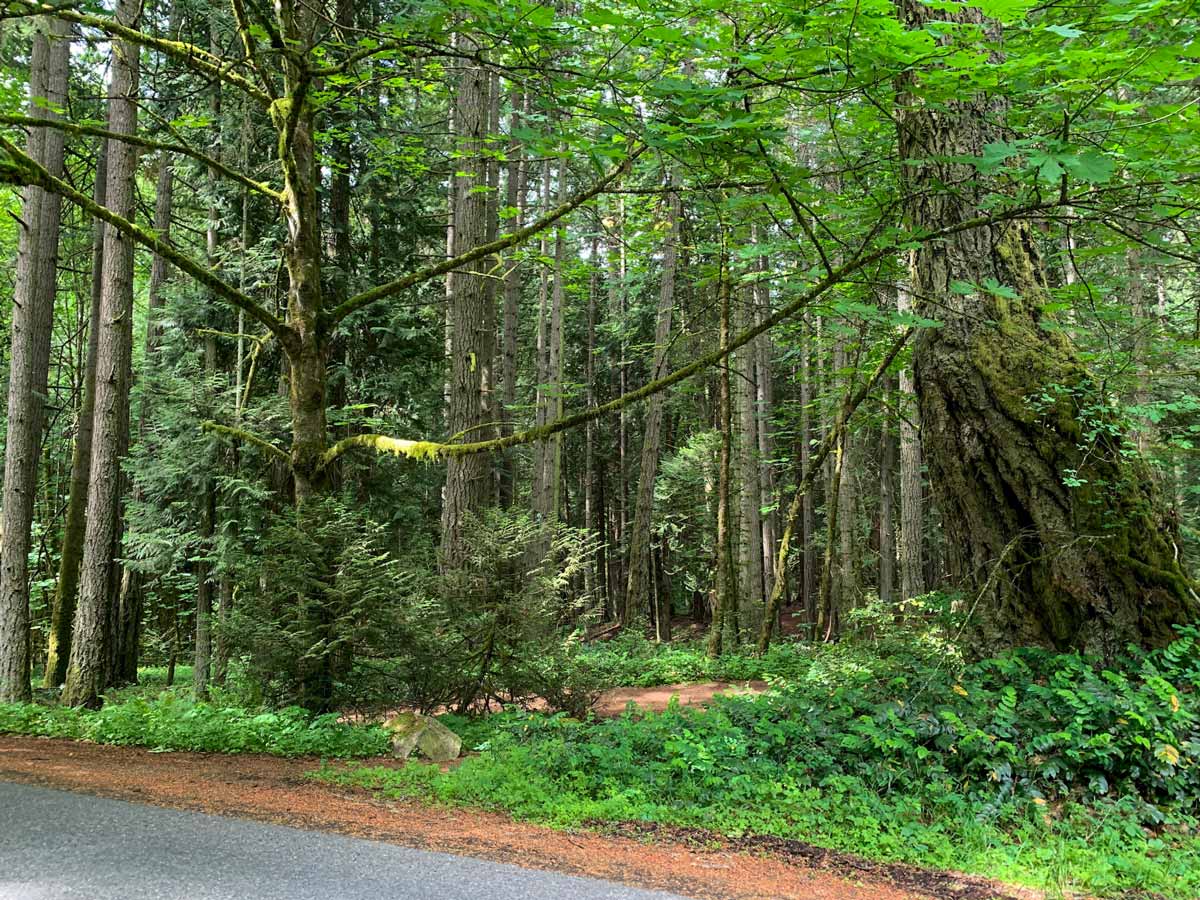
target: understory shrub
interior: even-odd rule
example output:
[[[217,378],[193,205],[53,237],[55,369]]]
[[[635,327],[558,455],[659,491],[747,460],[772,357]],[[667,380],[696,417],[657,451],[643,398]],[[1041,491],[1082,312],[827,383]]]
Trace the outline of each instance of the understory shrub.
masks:
[[[0,732],[86,740],[98,743],[147,747],[157,750],[224,752],[256,752],[288,757],[311,755],[333,757],[368,757],[390,753],[389,735],[382,728],[339,723],[335,715],[315,716],[295,706],[278,710],[249,710],[193,701],[165,692],[152,699],[136,698],[104,705],[99,711],[37,704],[0,704]]]
[[[417,567],[396,609],[388,663],[374,664],[378,672],[388,672],[394,686],[389,696],[427,712],[448,706],[461,710],[493,704],[541,705],[583,716],[601,689],[578,640],[593,608],[594,600],[579,588],[585,565],[594,547],[582,531],[559,523],[541,524],[526,514],[490,509],[473,516],[466,526],[467,559],[450,571],[435,572],[432,566]]]

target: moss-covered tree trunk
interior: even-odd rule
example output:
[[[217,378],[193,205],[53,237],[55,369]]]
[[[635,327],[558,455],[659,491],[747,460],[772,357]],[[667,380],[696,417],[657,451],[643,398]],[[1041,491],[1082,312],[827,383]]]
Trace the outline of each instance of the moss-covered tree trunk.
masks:
[[[924,452],[949,541],[954,541],[961,577],[979,596],[972,622],[986,647],[1025,644],[1114,652],[1129,642],[1151,646],[1170,640],[1173,625],[1197,618],[1198,602],[1193,586],[1179,566],[1179,538],[1142,463],[1130,451],[1121,424],[1104,406],[1101,393],[1063,333],[1045,328],[1048,291],[1045,269],[1029,222],[1016,220],[963,231],[939,241],[922,244],[915,254],[913,289],[919,311],[943,324],[923,332],[916,344],[914,364]],[[981,156],[985,144],[1004,139],[1004,108],[986,96],[957,97],[939,105],[917,95],[918,73],[899,99],[899,145],[905,167],[908,223],[918,229],[944,228],[980,215],[992,186],[962,159]],[[905,22],[914,29],[937,17],[992,30],[976,10],[941,11],[914,0],[901,0]]]

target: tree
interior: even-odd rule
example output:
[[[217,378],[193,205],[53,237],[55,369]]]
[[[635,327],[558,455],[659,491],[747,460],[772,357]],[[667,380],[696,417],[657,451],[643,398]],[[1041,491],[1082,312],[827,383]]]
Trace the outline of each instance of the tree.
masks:
[[[107,655],[112,636],[108,628],[114,602],[113,573],[120,499],[120,455],[128,420],[133,284],[133,240],[111,223],[106,226],[103,243],[102,283],[99,311],[92,454],[78,600],[73,625],[73,637],[63,696],[70,705],[96,705],[105,686]],[[137,96],[140,72],[140,47],[132,41],[114,40],[108,99],[108,130],[120,136],[137,133]],[[134,212],[137,147],[114,139],[108,148],[106,202],[113,215],[129,221]],[[142,9],[139,0],[121,0],[116,19],[124,26],[135,27]]]
[[[651,551],[651,534],[655,484],[659,462],[664,396],[659,394],[650,398],[645,412],[638,484],[634,509],[634,518],[628,544],[628,584],[619,613],[619,622],[631,626],[647,608],[646,600],[653,594],[653,569]],[[655,321],[654,352],[650,379],[655,380],[666,374],[675,292],[678,258],[677,246],[681,209],[678,193],[668,190],[664,204],[666,214],[664,220],[662,273]],[[655,621],[661,623],[657,633],[660,640],[669,640],[669,608],[666,615],[655,615]]]
[[[1170,641],[1174,624],[1195,620],[1200,603],[1178,560],[1179,535],[1140,459],[1126,451],[1123,427],[1063,332],[1047,328],[1049,291],[1045,268],[1028,218],[965,229],[934,245],[925,242],[915,252],[913,290],[918,309],[941,321],[940,327],[923,331],[915,346],[914,365],[924,453],[948,532],[953,535],[967,582],[980,592],[982,633],[988,644],[1078,647],[1115,653],[1128,642],[1153,646]],[[982,157],[987,146],[1004,143],[1005,102],[980,90],[972,96],[944,99],[936,113],[918,95],[927,79],[915,73],[906,85],[898,113],[899,150],[906,166],[906,213],[914,230],[929,230],[978,218],[994,186],[965,160]],[[998,29],[975,9],[944,11],[906,0],[902,3],[905,25],[920,30],[933,21],[954,23],[943,43],[964,35],[995,37]]]
[[[52,323],[56,291],[61,197],[31,184],[24,191],[12,326],[3,497],[2,541],[0,545],[0,702],[28,700],[31,694],[30,677],[28,557],[37,481],[37,464],[43,428]],[[58,118],[66,102],[69,55],[69,30],[66,23],[54,18],[37,20],[30,65],[29,86],[29,115],[38,119]],[[29,135],[29,155],[56,176],[62,173],[64,161],[64,135],[56,130],[33,127]]]

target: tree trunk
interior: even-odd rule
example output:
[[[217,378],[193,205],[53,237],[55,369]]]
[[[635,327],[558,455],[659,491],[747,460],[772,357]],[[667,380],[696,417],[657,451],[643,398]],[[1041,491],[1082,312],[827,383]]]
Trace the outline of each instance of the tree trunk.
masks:
[[[86,356],[81,386],[81,398],[72,457],[68,505],[65,519],[58,580],[52,608],[44,687],[57,688],[64,684],[71,650],[73,620],[76,606],[85,531],[85,519],[93,440],[93,426],[101,295],[103,283],[104,222],[96,218],[93,222],[93,243]],[[99,144],[94,191],[94,201],[102,207],[106,202],[108,142],[102,139]]]
[[[11,339],[0,554],[0,702],[21,702],[30,700],[30,609],[28,561],[46,397],[56,284],[61,198],[31,185],[25,188],[19,227],[18,255],[11,327]],[[40,20],[34,37],[30,71],[30,115],[40,119],[59,118],[57,111],[65,106],[68,74],[69,42],[67,25],[57,19]],[[32,127],[28,139],[29,155],[57,176],[62,174],[64,155],[63,133],[51,128]]]
[[[503,288],[503,330],[500,379],[502,392],[499,413],[502,436],[513,432],[512,412],[516,404],[518,365],[519,314],[523,280],[523,272],[518,262],[520,250],[513,249],[506,258]],[[506,167],[506,206],[515,212],[507,227],[515,231],[524,225],[526,203],[528,164],[522,157],[520,142],[514,139],[510,142]],[[500,505],[506,508],[512,505],[515,494],[516,473],[514,459],[511,453],[506,452],[500,464]],[[527,112],[527,95],[522,92],[515,95],[509,128],[511,133],[521,120],[517,112],[518,104]]]
[[[802,553],[799,598],[804,604],[805,622],[809,629],[809,638],[813,637],[817,614],[816,570],[816,554],[813,542],[815,531],[815,514],[812,490],[804,492],[801,504],[801,531]],[[799,443],[800,479],[807,477],[815,482],[815,476],[810,474],[813,433],[811,408],[813,395],[812,382],[811,324],[806,317],[803,330],[804,344],[800,357],[800,373],[799,400],[801,408]],[[780,572],[778,577],[786,577],[787,572]]]
[[[628,582],[624,600],[619,609],[619,620],[623,627],[631,625],[647,610],[653,582],[651,536],[655,482],[657,478],[665,394],[659,393],[649,398],[646,405],[638,487],[635,502],[634,519],[628,542],[629,553]],[[659,300],[656,315],[654,356],[649,380],[657,380],[666,373],[673,311],[678,253],[678,229],[681,212],[679,195],[670,190],[665,198],[666,214],[663,241],[663,258]]]
[[[487,438],[477,430],[484,422],[486,373],[492,359],[494,337],[486,307],[490,299],[485,284],[489,259],[472,263],[466,271],[451,273],[448,277],[451,301],[450,384],[448,423],[450,433],[473,441]],[[460,254],[486,242],[488,199],[487,191],[486,139],[489,120],[489,73],[483,66],[468,66],[460,76],[454,107],[454,132],[459,158],[455,160],[453,255]],[[485,506],[491,494],[491,462],[486,453],[449,457],[443,501],[441,563],[449,569],[461,565],[467,553],[464,529],[469,515]],[[459,35],[460,45],[475,46],[468,36]]]
[[[879,459],[880,485],[879,522],[879,565],[878,596],[882,604],[889,607],[895,603],[896,567],[896,537],[894,512],[895,498],[896,439],[892,428],[889,407],[885,405],[882,420]],[[884,397],[890,402],[893,393],[891,379],[886,379],[883,386]]]
[[[753,629],[756,624],[755,617],[760,614],[765,600],[764,589],[762,530],[762,502],[758,452],[758,419],[755,408],[758,394],[757,365],[757,342],[751,342],[736,353],[732,363],[736,370],[736,388],[734,392],[737,408],[739,491],[740,512],[739,523],[740,575],[739,596],[743,605],[746,624]],[[742,302],[738,307],[736,331],[741,332],[754,323],[752,308],[753,290],[742,291]]]
[[[761,515],[761,546],[763,591],[764,597],[774,581],[774,567],[779,529],[779,513],[776,502],[775,474],[773,465],[774,443],[771,418],[774,410],[773,359],[773,347],[769,331],[755,340],[756,353],[757,389],[755,412],[758,447],[759,498],[762,507],[769,507],[769,512]],[[765,281],[754,286],[755,310],[755,323],[762,322],[770,313],[769,285]],[[764,275],[768,269],[766,256],[758,256],[758,271]]]
[[[104,688],[108,636],[105,632],[115,598],[111,593],[114,546],[120,501],[120,449],[123,442],[122,427],[128,423],[129,384],[127,378],[131,354],[131,332],[128,325],[133,313],[133,240],[110,225],[105,226],[103,268],[97,359],[93,443],[78,603],[74,620],[73,638],[63,700],[73,706],[97,704]],[[139,48],[130,41],[114,40],[108,106],[108,130],[122,134],[136,134],[139,72]],[[126,220],[134,218],[137,148],[120,141],[109,142],[106,197],[108,208]],[[140,0],[120,0],[116,16],[122,24],[135,25],[142,7]]]
[[[916,386],[921,412],[923,447],[948,538],[955,543],[960,575],[980,594],[976,626],[984,647],[1029,644],[1117,653],[1128,643],[1159,646],[1175,637],[1171,626],[1197,618],[1200,603],[1178,560],[1179,535],[1141,461],[1127,457],[1128,447],[1108,412],[1095,413],[1101,421],[1082,420],[1079,409],[1104,408],[1100,387],[1084,368],[1064,333],[1043,327],[1049,298],[1045,269],[1028,221],[1012,221],[963,231],[916,250],[914,296],[937,304],[928,311],[943,327],[924,330],[915,347]],[[951,99],[935,111],[909,94],[899,98],[899,149],[906,166],[907,217],[916,230],[943,228],[978,217],[990,185],[964,159],[979,157],[987,143],[1003,140],[1004,107],[984,96]],[[908,27],[921,28],[936,18],[982,24],[977,8],[946,13],[912,0],[901,2]],[[991,282],[1008,289],[999,293],[978,287]],[[951,288],[965,283],[976,286],[966,294]]]
[[[898,544],[901,582],[900,599],[908,600],[926,593],[922,547],[923,535],[923,487],[922,483],[919,426],[919,409],[915,401],[915,392],[911,367],[906,366],[900,370],[898,399],[900,471],[900,527]],[[908,284],[902,283],[897,287],[897,306],[900,313],[912,313],[912,297]]]
[[[718,489],[716,527],[716,577],[714,609],[707,647],[708,656],[715,658],[736,647],[738,640],[737,610],[738,604],[738,583],[732,532],[729,520],[731,511],[732,423],[732,400],[729,365],[721,365],[718,376],[719,408],[718,414],[721,437],[718,468]],[[722,348],[727,347],[730,339],[730,275],[723,265],[719,276],[720,308],[719,342]]]

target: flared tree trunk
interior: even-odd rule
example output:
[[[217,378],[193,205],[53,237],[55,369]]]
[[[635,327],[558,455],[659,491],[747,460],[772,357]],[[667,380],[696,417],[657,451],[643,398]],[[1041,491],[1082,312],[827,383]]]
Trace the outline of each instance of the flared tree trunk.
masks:
[[[1142,462],[1130,458],[1123,430],[1110,413],[1102,411],[1085,421],[1080,409],[1104,409],[1099,389],[1062,332],[1044,328],[1048,298],[1046,272],[1029,222],[1011,221],[962,231],[916,251],[913,287],[919,310],[941,321],[941,328],[923,330],[915,348],[915,379],[921,414],[923,448],[948,539],[954,542],[960,577],[980,594],[975,624],[984,647],[1030,644],[1116,653],[1129,642],[1154,647],[1172,639],[1174,624],[1194,620],[1200,608],[1193,586],[1179,565],[1179,537]],[[964,159],[980,157],[986,144],[1003,140],[1004,107],[985,96],[953,98],[935,111],[906,92],[899,101],[899,147],[905,166],[908,223],[918,230],[944,228],[979,216],[990,185]],[[901,0],[906,25],[917,29],[940,17],[991,28],[974,8],[949,13],[913,0]]]

